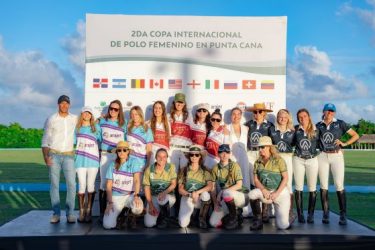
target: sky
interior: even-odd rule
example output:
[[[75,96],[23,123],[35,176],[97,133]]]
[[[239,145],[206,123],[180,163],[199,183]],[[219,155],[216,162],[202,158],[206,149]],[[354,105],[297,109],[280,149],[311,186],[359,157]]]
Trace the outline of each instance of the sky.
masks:
[[[46,118],[57,110],[56,99],[62,94],[68,94],[72,100],[72,112],[77,114],[84,103],[85,47],[85,13],[104,14],[147,15],[237,16],[288,16],[287,37],[287,107],[294,115],[299,108],[305,107],[309,110],[315,123],[319,121],[323,105],[329,101],[337,106],[337,118],[353,124],[360,119],[375,121],[375,33],[375,0],[358,0],[354,1],[332,0],[205,0],[139,0],[135,1],[115,0],[73,0],[55,1],[1,0],[0,8],[0,124],[8,125],[16,121],[26,128],[42,128]]]

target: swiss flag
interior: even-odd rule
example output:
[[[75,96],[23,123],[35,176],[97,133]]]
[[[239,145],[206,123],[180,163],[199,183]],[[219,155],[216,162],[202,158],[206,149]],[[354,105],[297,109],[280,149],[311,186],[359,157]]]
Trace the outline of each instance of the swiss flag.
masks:
[[[243,80],[242,83],[242,89],[256,89],[256,80]]]
[[[156,88],[163,89],[163,79],[158,80],[152,79],[150,79],[150,88]]]

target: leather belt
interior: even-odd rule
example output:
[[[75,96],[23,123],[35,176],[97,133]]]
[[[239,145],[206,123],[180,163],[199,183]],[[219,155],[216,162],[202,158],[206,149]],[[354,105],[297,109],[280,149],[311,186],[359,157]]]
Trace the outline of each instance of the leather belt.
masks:
[[[342,150],[333,150],[331,151],[324,151],[322,152],[330,154],[337,153],[338,153]]]
[[[307,155],[305,156],[301,155],[297,155],[297,157],[307,160],[307,159],[311,159],[316,157],[318,155]]]
[[[50,150],[49,152],[53,154],[68,156],[74,156],[74,151],[61,152],[56,150],[50,149]]]
[[[104,153],[112,153],[112,150],[101,150],[100,148],[99,152]]]
[[[177,148],[188,148],[191,146],[185,145],[176,145],[172,144],[169,146]]]

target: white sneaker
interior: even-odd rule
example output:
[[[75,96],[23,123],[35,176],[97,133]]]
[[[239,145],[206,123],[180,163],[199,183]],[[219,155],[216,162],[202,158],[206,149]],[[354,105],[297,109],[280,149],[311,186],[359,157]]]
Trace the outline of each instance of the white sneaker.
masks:
[[[76,217],[73,215],[68,215],[67,218],[67,223],[76,223]]]
[[[53,215],[50,220],[51,225],[52,224],[56,224],[60,222],[60,216],[57,215]]]

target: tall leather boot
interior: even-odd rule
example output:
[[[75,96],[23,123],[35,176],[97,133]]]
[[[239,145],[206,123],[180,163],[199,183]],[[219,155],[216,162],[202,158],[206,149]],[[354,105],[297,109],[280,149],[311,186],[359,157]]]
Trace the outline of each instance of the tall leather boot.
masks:
[[[131,229],[136,229],[137,227],[136,218],[138,216],[134,214],[134,212],[133,214],[131,210],[129,210],[127,218],[128,226]]]
[[[210,208],[211,200],[207,201],[201,201],[201,206],[199,214],[199,227],[203,229],[207,229],[208,228],[207,221],[207,215]]]
[[[126,222],[125,224],[127,217],[127,215],[125,214],[129,213],[129,208],[125,207],[121,210],[121,211],[116,220],[116,226],[115,228],[119,230],[121,230],[125,228],[126,226]]]
[[[92,193],[88,193],[87,204],[86,208],[85,221],[87,223],[91,223],[92,221],[92,209],[95,197],[96,192],[90,192]]]
[[[165,205],[161,206],[160,207],[159,216],[158,214],[157,223],[157,228],[163,229],[168,227],[168,225],[167,216],[168,218],[170,213],[169,208],[169,203],[168,201]]]
[[[323,212],[322,223],[325,224],[329,224],[329,203],[328,194],[328,190],[324,189],[320,189],[320,192],[321,204]]]
[[[314,213],[316,201],[317,192],[315,191],[313,192],[309,192],[308,210],[308,212],[307,223],[312,224],[314,223]]]
[[[271,205],[263,203],[262,204],[262,222],[265,223],[269,223],[269,206]]]
[[[224,228],[228,230],[232,230],[238,227],[237,215],[237,211],[236,206],[234,202],[234,200],[233,200],[229,202],[225,202],[228,208],[229,212],[229,214],[228,219],[226,223],[224,223]]]
[[[194,208],[194,209],[190,217],[190,222],[188,226],[191,227],[198,227],[199,225],[198,221],[199,215],[199,210],[198,208]]]
[[[340,214],[339,225],[347,225],[346,212],[346,195],[345,190],[341,190],[343,191],[338,191],[336,192],[337,194],[339,205],[340,210]]]
[[[289,217],[289,221],[291,225],[293,223],[295,219],[295,215],[293,211],[294,195],[292,194],[290,194],[290,202]]]
[[[79,223],[81,223],[85,222],[85,196],[84,192],[83,194],[78,193],[77,196],[78,196],[79,210],[79,218],[77,219]]]
[[[99,200],[100,212],[100,216],[99,220],[102,224],[103,220],[104,214],[106,208],[107,202],[107,195],[105,190],[99,190]]]
[[[252,231],[257,230],[261,230],[263,227],[262,217],[262,213],[259,199],[255,200],[250,200],[250,204],[252,209],[253,215],[253,222],[249,229]]]
[[[243,208],[237,208],[237,215],[238,225],[241,226],[244,220],[243,213]]]
[[[297,211],[298,221],[300,223],[305,223],[305,220],[303,212],[303,192],[301,191],[297,191],[296,189],[295,194],[295,199]]]

